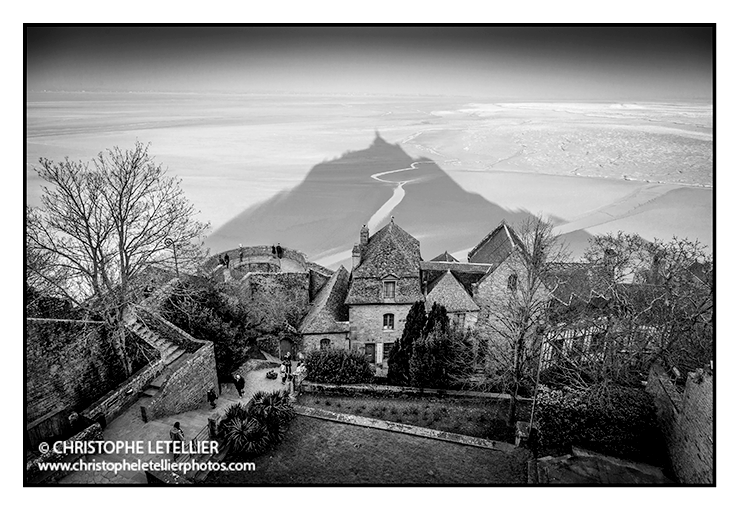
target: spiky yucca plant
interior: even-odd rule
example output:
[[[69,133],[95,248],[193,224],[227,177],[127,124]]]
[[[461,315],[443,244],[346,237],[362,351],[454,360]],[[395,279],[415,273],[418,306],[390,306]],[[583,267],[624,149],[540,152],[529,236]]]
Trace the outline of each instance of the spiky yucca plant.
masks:
[[[250,456],[257,455],[266,451],[270,444],[270,438],[266,427],[254,418],[235,418],[226,423],[225,429],[225,439],[227,444],[237,456]]]
[[[248,415],[257,420],[265,426],[270,437],[270,441],[275,443],[281,440],[285,433],[290,420],[295,416],[295,412],[291,403],[287,392],[283,391],[275,391],[270,393],[264,392],[258,392],[252,397],[248,411]]]

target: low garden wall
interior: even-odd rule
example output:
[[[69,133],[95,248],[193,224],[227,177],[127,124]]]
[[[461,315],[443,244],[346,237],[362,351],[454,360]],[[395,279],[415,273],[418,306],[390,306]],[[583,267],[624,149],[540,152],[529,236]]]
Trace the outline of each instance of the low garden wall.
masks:
[[[441,396],[511,400],[511,395],[504,393],[489,393],[483,392],[410,387],[369,384],[339,384],[317,383],[306,380],[301,383],[301,391],[309,393],[326,393],[340,395],[355,395],[360,394],[384,397],[423,396]],[[528,402],[533,399],[519,397],[518,401]]]

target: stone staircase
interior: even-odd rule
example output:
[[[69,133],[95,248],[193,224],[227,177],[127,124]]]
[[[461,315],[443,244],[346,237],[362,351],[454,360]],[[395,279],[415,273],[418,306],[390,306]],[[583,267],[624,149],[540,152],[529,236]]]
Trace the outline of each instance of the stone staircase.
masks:
[[[159,351],[164,367],[160,375],[153,380],[140,392],[140,396],[147,399],[151,399],[161,394],[162,390],[180,360],[181,361],[187,359],[186,353],[185,349],[163,337],[148,327],[133,313],[127,319],[126,323],[128,328],[147,343]],[[143,421],[149,421],[146,412],[148,405],[141,405]]]
[[[142,322],[136,318],[131,318],[128,323],[128,328],[141,338],[148,344],[158,350],[165,365],[168,366],[173,363],[185,353],[185,350],[180,346],[169,341],[150,329]]]

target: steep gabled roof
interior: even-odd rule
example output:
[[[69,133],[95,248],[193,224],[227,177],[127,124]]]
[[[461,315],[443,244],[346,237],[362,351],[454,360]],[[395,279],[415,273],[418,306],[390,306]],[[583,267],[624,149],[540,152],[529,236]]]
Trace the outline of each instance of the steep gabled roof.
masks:
[[[511,227],[503,220],[499,225],[479,242],[468,254],[468,261],[472,263],[486,263],[492,266],[491,271],[494,271],[516,248],[520,249],[523,254],[526,254],[526,250],[522,242]]]
[[[464,287],[450,271],[448,271],[429,284],[428,293],[426,299],[426,308],[430,309],[434,302],[444,306],[448,312],[452,313],[456,312],[479,311],[479,306],[472,299]]]
[[[420,242],[405,231],[391,220],[388,224],[370,237],[367,246],[363,247],[361,264],[352,272],[354,278],[373,277],[381,277],[391,273],[401,277],[418,276],[420,257]]]
[[[431,259],[430,261],[455,262],[459,262],[458,260],[448,253],[448,251],[445,251],[445,252]]]
[[[439,278],[448,271],[451,271],[453,276],[458,280],[469,294],[473,294],[473,286],[479,282],[487,273],[491,266],[488,264],[476,264],[457,262],[433,261],[421,261],[420,265],[424,281],[431,282]]]
[[[304,318],[298,331],[303,334],[320,333],[348,332],[348,307],[344,304],[348,291],[349,273],[342,265],[321,289],[318,294],[308,313]]]
[[[362,250],[362,263],[352,271],[350,287],[346,301],[347,304],[365,304],[386,302],[383,297],[382,280],[387,277],[397,280],[394,303],[412,303],[422,298],[419,279],[420,271],[420,246],[418,241],[392,221],[369,238],[367,245]]]

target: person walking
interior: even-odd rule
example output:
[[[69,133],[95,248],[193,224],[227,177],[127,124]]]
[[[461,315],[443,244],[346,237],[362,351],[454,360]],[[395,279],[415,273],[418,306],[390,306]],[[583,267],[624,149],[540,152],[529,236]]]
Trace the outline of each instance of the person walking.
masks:
[[[244,393],[245,381],[245,380],[240,374],[236,374],[234,377],[234,383],[240,398],[242,398]]]
[[[185,440],[184,433],[180,426],[180,422],[176,421],[170,430],[169,433],[172,444],[173,459],[176,460],[181,452],[184,448]]]
[[[276,253],[277,253],[275,245],[272,245],[271,250],[273,258],[275,255],[276,257]]]
[[[239,263],[241,264],[243,263],[244,251],[242,244],[240,242],[239,247]]]
[[[280,245],[280,243],[278,243],[276,249],[278,259],[281,259],[283,254],[283,249]]]
[[[229,255],[227,253],[224,255],[224,259],[225,265],[228,269],[229,265]]]
[[[207,397],[208,401],[213,409],[217,408],[216,407],[216,401],[218,397],[213,389],[209,389],[207,393]]]

